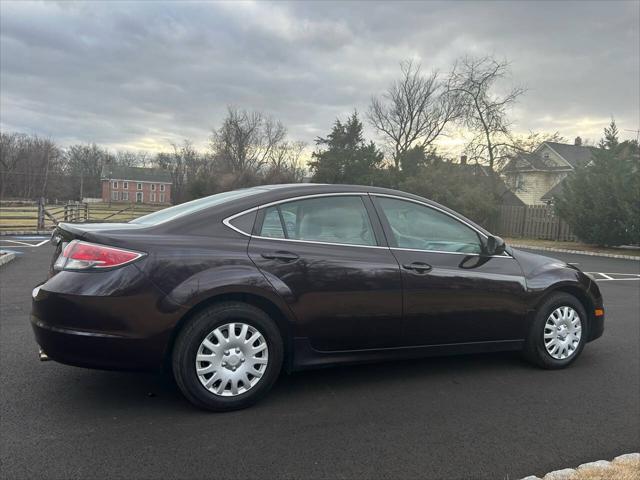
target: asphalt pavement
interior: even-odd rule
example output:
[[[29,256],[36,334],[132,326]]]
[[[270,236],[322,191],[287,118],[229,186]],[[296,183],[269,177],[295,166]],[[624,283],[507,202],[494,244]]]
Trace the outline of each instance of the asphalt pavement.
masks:
[[[36,247],[18,247],[24,253],[0,269],[0,477],[5,478],[335,478],[461,478],[514,479],[640,450],[640,280],[615,280],[626,277],[608,274],[640,274],[640,262],[560,253],[550,255],[578,264],[587,272],[603,272],[614,280],[601,280],[607,314],[604,337],[587,345],[581,357],[568,369],[548,372],[525,364],[516,353],[485,354],[336,368],[282,375],[269,397],[248,410],[216,415],[198,410],[185,401],[171,380],[163,375],[98,371],[40,362],[28,319],[32,286],[45,278],[52,247],[47,244]]]

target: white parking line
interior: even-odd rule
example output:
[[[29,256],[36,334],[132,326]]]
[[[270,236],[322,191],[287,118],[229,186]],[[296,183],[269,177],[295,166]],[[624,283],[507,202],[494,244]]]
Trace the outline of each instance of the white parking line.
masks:
[[[608,279],[601,279],[595,280],[600,282],[611,281],[636,281],[640,280],[640,276],[639,278],[622,278],[614,279],[616,278]]]
[[[19,242],[21,241],[9,240],[2,240],[2,242],[9,242],[13,244],[17,244],[21,246],[32,247],[33,245],[29,243]]]
[[[10,239],[0,239],[0,245],[4,242],[8,242],[11,244],[7,247],[18,248],[36,248],[41,246],[49,242],[49,238],[46,238],[34,244],[32,243],[26,243],[29,241],[22,241]]]
[[[614,273],[606,272],[608,273],[598,272],[586,272],[593,276],[599,276],[594,279],[599,282],[610,281],[634,281],[640,280],[640,274],[618,273]]]

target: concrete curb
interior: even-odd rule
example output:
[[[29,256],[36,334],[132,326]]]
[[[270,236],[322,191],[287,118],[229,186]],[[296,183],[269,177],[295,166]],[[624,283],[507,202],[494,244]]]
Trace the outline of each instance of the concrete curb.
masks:
[[[16,254],[12,252],[8,252],[3,255],[0,255],[0,266],[1,266],[8,263],[14,259],[16,255]],[[0,251],[0,252],[4,252],[5,251]]]
[[[566,249],[550,247],[537,246],[521,244],[517,244],[509,243],[509,245],[515,248],[521,248],[535,250],[575,254],[621,259],[640,261],[640,256],[625,255],[619,254],[615,254],[600,252],[593,252],[578,250]]]
[[[603,474],[606,474],[606,470],[612,468],[613,464],[636,463],[640,464],[640,453],[630,453],[615,457],[611,462],[602,460],[582,464],[575,469],[568,468],[554,471],[548,473],[542,478],[532,475],[525,477],[520,480],[572,480],[582,470],[602,470]]]

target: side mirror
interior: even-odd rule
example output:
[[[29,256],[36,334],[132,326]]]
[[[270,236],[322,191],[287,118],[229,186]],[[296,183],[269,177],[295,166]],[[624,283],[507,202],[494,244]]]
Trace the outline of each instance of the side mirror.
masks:
[[[497,236],[489,236],[486,241],[486,245],[485,246],[487,255],[501,255],[505,252],[506,246],[505,241],[501,238]]]

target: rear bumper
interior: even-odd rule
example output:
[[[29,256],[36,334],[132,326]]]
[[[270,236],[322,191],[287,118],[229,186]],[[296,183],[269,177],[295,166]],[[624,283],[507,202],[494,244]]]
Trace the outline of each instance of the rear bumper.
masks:
[[[31,322],[37,343],[50,359],[66,364],[90,368],[126,370],[157,370],[163,367],[172,332],[178,320],[184,313],[182,308],[168,302],[163,294],[147,281],[134,266],[129,265],[117,271],[94,273],[60,272],[32,292]]]
[[[47,325],[32,315],[31,322],[36,341],[42,350],[49,359],[65,364],[89,368],[116,370],[155,370],[161,368],[163,351],[148,340],[136,339],[100,333],[71,330]]]

